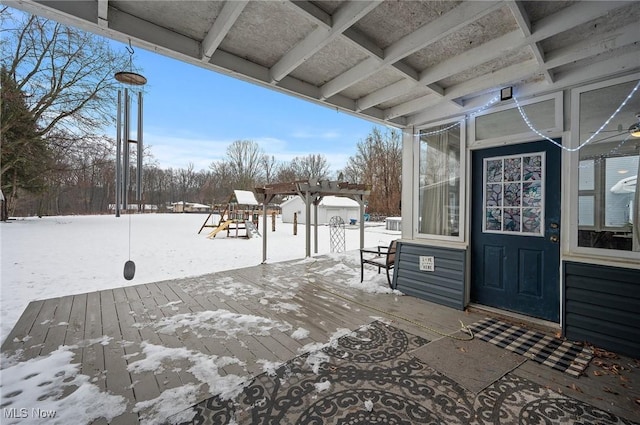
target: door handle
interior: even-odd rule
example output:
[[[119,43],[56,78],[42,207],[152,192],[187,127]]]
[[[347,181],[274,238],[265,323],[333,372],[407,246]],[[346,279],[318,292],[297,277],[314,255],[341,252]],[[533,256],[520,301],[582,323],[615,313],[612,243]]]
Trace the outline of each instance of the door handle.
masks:
[[[558,243],[559,239],[558,235],[554,235],[556,234],[550,236],[550,241],[554,243]]]

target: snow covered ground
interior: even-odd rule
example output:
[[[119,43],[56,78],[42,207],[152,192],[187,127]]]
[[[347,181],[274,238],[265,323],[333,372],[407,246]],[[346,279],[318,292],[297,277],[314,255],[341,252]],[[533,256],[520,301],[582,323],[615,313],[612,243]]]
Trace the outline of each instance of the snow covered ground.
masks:
[[[198,275],[261,264],[263,238],[243,239],[227,238],[224,232],[213,239],[207,239],[208,228],[197,234],[207,215],[197,214],[151,214],[116,217],[110,216],[68,216],[20,219],[0,224],[1,252],[1,335],[4,340],[30,301],[131,285]],[[192,364],[188,370],[201,384],[190,384],[164,391],[157,398],[131,404],[122,396],[101,391],[95,382],[105,377],[83,375],[75,352],[81,347],[97,347],[120,343],[105,335],[95,340],[82,340],[73,345],[63,345],[47,354],[24,361],[20,352],[10,355],[3,353],[0,368],[0,387],[3,423],[14,424],[45,423],[64,424],[85,424],[103,416],[109,421],[121,415],[140,414],[141,424],[156,424],[192,405],[203,387],[231,398],[238,393],[248,378],[247,374],[221,376],[217,370],[232,363],[247,371],[243,359],[208,355],[182,347],[170,348],[145,341],[127,349],[133,353],[125,356],[130,373],[153,373],[181,359]],[[216,326],[224,336],[232,331],[247,335],[268,335],[271,328],[278,329],[283,326],[264,317],[237,314],[221,310],[190,314],[175,314],[142,326],[161,326],[163,332],[176,332],[186,326]],[[292,225],[278,222],[276,232],[272,232],[269,225],[267,263],[304,258],[305,249],[304,226],[299,226],[297,236],[293,236]],[[354,227],[345,229],[346,253],[331,257],[342,261],[331,272],[340,275],[352,270],[358,261],[359,229]],[[382,225],[367,225],[365,233],[365,246],[385,245],[399,237],[399,232],[386,231]],[[318,255],[330,253],[329,226],[319,226]],[[325,344],[335,344],[338,338],[351,330],[338,329],[328,342],[306,344],[299,353],[317,351]],[[137,263],[134,280],[124,280],[122,267],[129,258]],[[381,275],[367,283],[381,292],[389,292],[385,277]],[[242,283],[229,281],[228,288],[220,287],[215,289],[243,295]],[[285,329],[295,339],[304,340],[308,335],[308,329]],[[280,365],[261,359],[263,370],[269,372]],[[287,295],[283,293],[272,295],[286,306]],[[190,411],[186,410],[173,420],[188,420]],[[347,278],[357,289],[360,278]],[[268,298],[265,293],[259,302],[267,308]],[[309,357],[321,364],[321,353]],[[170,303],[159,308],[179,309]]]
[[[116,217],[112,215],[92,216],[64,216],[16,219],[6,223],[0,223],[1,341],[5,339],[30,301],[183,277],[196,276],[214,272],[258,265],[262,262],[263,238],[227,238],[223,231],[213,239],[206,238],[211,229],[205,228],[198,234],[207,214],[146,214]],[[267,263],[305,258],[305,225],[298,225],[298,234],[293,237],[293,224],[284,224],[277,220],[276,231],[272,233],[269,219],[267,240],[268,246]],[[381,225],[369,226],[365,226],[365,246],[387,245],[401,233],[387,230]],[[318,229],[318,255],[330,253],[329,226],[320,225]],[[346,250],[357,250],[359,246],[359,228],[346,226],[345,235]],[[136,263],[135,279],[128,281],[123,278],[124,263],[130,258]]]

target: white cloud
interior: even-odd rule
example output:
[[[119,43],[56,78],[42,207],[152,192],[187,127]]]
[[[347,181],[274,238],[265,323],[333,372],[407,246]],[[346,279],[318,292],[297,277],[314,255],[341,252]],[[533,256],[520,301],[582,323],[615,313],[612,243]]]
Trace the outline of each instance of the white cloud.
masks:
[[[318,131],[298,130],[291,134],[291,137],[301,139],[338,139],[343,137],[340,132],[333,130]]]
[[[256,142],[267,155],[275,157],[277,161],[290,161],[296,157],[303,157],[313,153],[320,153],[326,157],[332,170],[342,170],[351,154],[338,151],[335,146],[316,143],[292,143],[278,138],[266,136],[250,137],[240,137],[232,139],[221,139],[209,138],[194,134],[162,134],[162,130],[156,129],[154,131],[145,133],[145,144],[150,147],[151,153],[161,168],[172,168],[176,169],[185,168],[192,162],[196,171],[207,170],[213,162],[225,159],[228,146],[236,140],[250,140]],[[338,135],[334,132],[327,132],[325,139],[333,138],[331,134]]]

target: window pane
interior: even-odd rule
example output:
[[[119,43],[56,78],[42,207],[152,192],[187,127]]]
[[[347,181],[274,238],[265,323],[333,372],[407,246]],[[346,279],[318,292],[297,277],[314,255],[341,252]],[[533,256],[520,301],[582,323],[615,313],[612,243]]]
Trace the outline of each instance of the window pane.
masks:
[[[595,206],[594,196],[579,196],[578,202],[579,200],[578,221],[579,225],[584,226],[593,226],[595,222],[594,217],[594,204]]]
[[[483,195],[485,220],[483,224],[483,231],[493,233],[520,234],[530,236],[543,236],[542,224],[544,219],[543,211],[544,205],[544,193],[543,189],[544,173],[544,156],[541,154],[513,155],[501,157],[485,158],[483,167],[484,191]]]
[[[448,236],[459,236],[460,156],[460,130],[458,126],[437,134],[428,134],[445,126],[421,131],[419,161],[419,232],[425,234]]]
[[[630,184],[625,184],[625,180],[629,180],[629,176],[635,175],[638,165],[638,156],[627,156],[627,157],[606,158],[605,177],[605,196],[605,226],[621,227],[629,225],[632,221],[632,217],[630,213],[630,209],[633,203],[635,191]]]
[[[476,140],[484,140],[518,134],[526,133],[531,131],[527,124],[523,121],[517,108],[512,108],[506,110],[487,114],[477,117],[475,121],[476,136]],[[552,129],[555,125],[555,100],[547,100],[545,101],[523,106],[525,113],[534,127],[540,130]]]
[[[640,242],[633,232],[633,204],[637,193],[636,184],[639,167],[637,145],[638,139],[631,137],[627,130],[633,123],[637,122],[636,114],[640,109],[640,95],[629,98],[612,120],[597,134],[600,127],[625,100],[638,81],[629,82],[580,93],[579,141],[584,145],[580,148],[578,212],[578,246],[627,251],[640,249]]]
[[[580,162],[579,175],[579,190],[594,190],[594,160],[584,160]]]

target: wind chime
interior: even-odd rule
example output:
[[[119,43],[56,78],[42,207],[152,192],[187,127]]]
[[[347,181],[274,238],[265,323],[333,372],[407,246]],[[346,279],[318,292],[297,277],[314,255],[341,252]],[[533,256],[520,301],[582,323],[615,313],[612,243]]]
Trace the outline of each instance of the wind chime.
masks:
[[[131,129],[131,96],[128,88],[118,89],[116,125],[116,166],[115,211],[116,217],[120,217],[121,209],[127,212],[129,205],[130,166],[131,144],[137,145],[136,190],[136,202],[138,209],[142,204],[143,152],[143,94],[141,89],[137,94],[137,135],[135,139],[130,139]],[[117,72],[114,77],[120,83],[131,86],[144,86],[147,81],[145,77],[132,71],[132,59],[134,51],[129,40],[128,51],[130,55],[130,71]],[[124,277],[128,280],[134,279],[135,271],[135,263],[130,259],[131,245],[131,217],[129,213],[129,258],[124,267]]]

